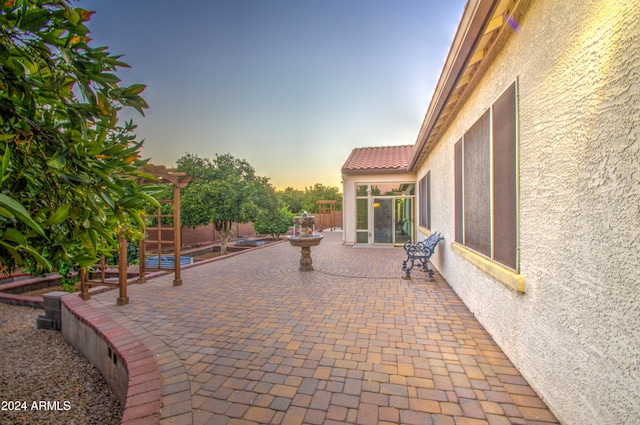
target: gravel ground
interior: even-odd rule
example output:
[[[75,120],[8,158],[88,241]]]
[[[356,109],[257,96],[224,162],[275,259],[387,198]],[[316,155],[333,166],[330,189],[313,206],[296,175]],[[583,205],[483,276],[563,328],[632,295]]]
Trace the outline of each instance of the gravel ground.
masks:
[[[36,318],[44,314],[44,310],[8,305],[0,302],[0,425],[27,424],[85,424],[108,425],[121,423],[122,409],[118,400],[98,371],[83,357],[64,341],[60,332],[49,330],[36,329]]]

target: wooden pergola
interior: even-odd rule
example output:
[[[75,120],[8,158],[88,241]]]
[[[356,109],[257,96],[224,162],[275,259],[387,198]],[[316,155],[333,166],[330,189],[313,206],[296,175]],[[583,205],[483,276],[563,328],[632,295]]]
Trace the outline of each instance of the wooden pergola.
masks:
[[[139,272],[138,283],[146,283],[146,244],[156,244],[156,251],[158,258],[158,269],[162,268],[160,259],[163,245],[173,244],[173,268],[163,267],[164,270],[173,269],[175,275],[173,285],[178,286],[182,284],[180,273],[181,269],[180,259],[181,255],[181,244],[180,195],[181,189],[187,186],[191,179],[184,173],[161,166],[152,166],[143,170],[146,173],[156,177],[158,181],[139,180],[139,184],[151,182],[169,183],[173,185],[173,200],[158,200],[162,204],[173,204],[172,214],[162,214],[161,208],[158,208],[156,216],[157,220],[157,227],[149,228],[145,230],[157,230],[158,240],[147,240],[143,238],[140,243],[139,257]],[[118,275],[118,283],[107,281],[107,267],[104,256],[99,264],[93,265],[98,278],[90,279],[88,272],[81,270],[80,275],[81,292],[80,297],[85,300],[91,297],[88,290],[90,286],[105,286],[118,287],[119,293],[117,300],[117,306],[129,304],[129,298],[127,294],[127,241],[121,234],[119,238]],[[166,241],[162,240],[162,231],[171,230],[173,236],[172,240]],[[172,217],[174,223],[170,226],[162,226],[162,218]]]
[[[157,232],[157,238],[152,240],[144,239],[141,240],[139,254],[140,258],[138,283],[146,283],[146,278],[145,271],[147,267],[146,260],[147,245],[156,245],[157,269],[161,268],[161,256],[164,245],[173,245],[173,263],[174,277],[173,286],[179,286],[182,284],[181,273],[181,238],[180,195],[181,191],[192,179],[183,172],[179,172],[174,169],[168,169],[163,166],[154,166],[149,170],[144,170],[148,173],[159,179],[161,183],[171,183],[173,186],[173,200],[158,200],[162,204],[173,204],[172,214],[162,214],[161,208],[157,208],[156,221],[156,227],[150,227],[146,230]],[[172,231],[173,236],[172,240],[165,241],[162,237],[162,233],[167,230]],[[164,227],[162,218],[172,218],[173,225]],[[164,269],[172,269],[169,267],[162,267]]]

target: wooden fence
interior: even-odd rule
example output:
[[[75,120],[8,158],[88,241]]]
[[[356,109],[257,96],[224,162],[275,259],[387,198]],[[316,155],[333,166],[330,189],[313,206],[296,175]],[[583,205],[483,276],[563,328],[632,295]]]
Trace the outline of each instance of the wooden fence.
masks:
[[[181,235],[182,247],[188,247],[211,243],[221,239],[213,224],[194,228],[183,226]],[[258,236],[255,231],[251,223],[233,223],[233,238],[249,238]],[[316,219],[316,227],[328,230],[331,229],[332,220],[330,214],[312,214]],[[342,228],[342,212],[333,212],[333,227],[338,229]],[[165,230],[162,230],[162,240],[168,241],[173,240],[173,232],[169,227]],[[152,240],[157,240],[157,230],[147,230],[147,237]]]

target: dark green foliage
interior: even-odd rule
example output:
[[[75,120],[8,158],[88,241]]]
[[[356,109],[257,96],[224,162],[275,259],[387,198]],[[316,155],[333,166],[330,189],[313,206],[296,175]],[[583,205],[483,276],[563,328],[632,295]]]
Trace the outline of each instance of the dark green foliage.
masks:
[[[71,6],[68,0],[10,0],[0,3],[0,267],[5,270],[31,266],[36,272],[48,271],[69,265],[85,267],[96,262],[101,254],[117,246],[118,234],[125,234],[130,238],[141,237],[144,225],[141,214],[146,203],[154,203],[152,187],[137,186],[136,177],[149,177],[138,170],[147,162],[139,159],[141,143],[135,140],[133,123],[118,124],[118,112],[125,107],[132,107],[141,113],[148,106],[140,96],[145,87],[138,84],[120,87],[115,71],[127,65],[104,47],[91,47],[86,23],[93,12]]]
[[[221,252],[225,254],[228,241],[231,235],[232,223],[244,223],[254,220],[261,209],[273,204],[276,200],[275,193],[267,178],[256,176],[254,168],[246,161],[235,158],[229,154],[219,155],[213,160],[202,158],[192,154],[187,154],[177,161],[177,170],[186,172],[192,179],[191,183],[181,192],[181,211],[182,221],[185,225],[193,227],[201,225],[213,224],[222,237],[222,243]]]
[[[132,264],[139,264],[139,244],[134,242],[127,242],[127,264],[131,265]],[[107,263],[111,265],[119,265],[119,251],[111,252],[111,257],[107,257]]]
[[[65,263],[61,263],[59,267],[58,272],[61,281],[61,285],[66,292],[75,292],[76,288],[76,284],[79,279],[79,274],[73,269],[72,265]]]
[[[254,230],[259,234],[271,236],[273,239],[278,240],[280,236],[288,231],[289,227],[293,225],[293,220],[294,214],[289,211],[288,207],[285,205],[278,209],[267,209],[263,210],[259,213],[257,218],[253,223]]]
[[[292,213],[298,214],[304,211],[310,214],[319,212],[318,205],[315,203],[320,200],[333,200],[337,201],[335,211],[341,211],[342,195],[339,188],[334,186],[325,186],[317,182],[314,186],[307,187],[303,190],[295,189],[288,187],[283,191],[277,192],[278,197],[284,204],[288,205],[289,209]]]

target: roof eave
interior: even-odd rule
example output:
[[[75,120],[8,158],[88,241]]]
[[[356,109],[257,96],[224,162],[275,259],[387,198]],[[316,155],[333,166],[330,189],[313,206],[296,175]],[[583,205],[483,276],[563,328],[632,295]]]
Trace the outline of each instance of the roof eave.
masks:
[[[472,54],[488,19],[498,0],[469,0],[466,6],[444,65],[419,133],[409,161],[408,171],[413,171],[423,148],[446,103]]]

